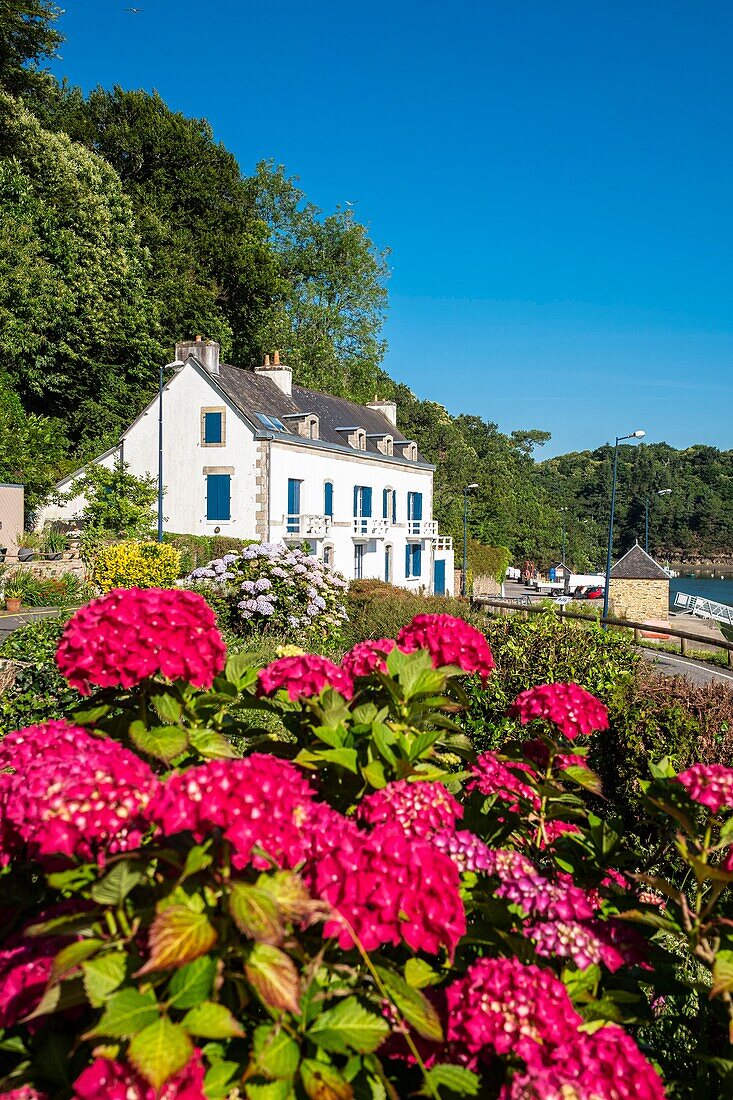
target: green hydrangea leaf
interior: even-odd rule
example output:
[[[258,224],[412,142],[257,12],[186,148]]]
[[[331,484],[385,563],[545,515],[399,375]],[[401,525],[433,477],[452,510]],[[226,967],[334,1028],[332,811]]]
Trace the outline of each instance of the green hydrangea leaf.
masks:
[[[388,992],[398,1009],[407,1021],[423,1038],[436,1042],[443,1042],[443,1033],[438,1014],[435,1008],[420,990],[412,987],[399,975],[383,967],[376,967],[377,971]]]
[[[228,900],[229,911],[239,931],[250,938],[262,942],[277,945],[282,942],[285,931],[278,905],[271,895],[261,888],[237,881],[232,885]]]
[[[217,1040],[244,1036],[244,1031],[229,1009],[223,1005],[208,1001],[204,1001],[190,1009],[181,1022],[181,1026],[189,1033],[201,1038]]]
[[[141,992],[135,988],[128,987],[121,990],[110,998],[101,1020],[85,1037],[109,1036],[113,1038],[128,1039],[156,1021],[159,1015],[159,1007],[152,991]]]
[[[319,1015],[311,1025],[308,1032],[309,1037],[322,1048],[330,1052],[345,1054],[354,1051],[361,1053],[368,1053],[377,1049],[385,1039],[389,1031],[389,1025],[385,1019],[365,1009],[355,997],[348,997],[333,1008]]]
[[[477,1096],[479,1092],[480,1080],[476,1074],[464,1067],[455,1065],[443,1064],[431,1067],[425,1078],[433,1088],[444,1088],[461,1096]],[[433,1093],[423,1089],[423,1095],[433,1095]]]
[[[181,1027],[172,1023],[166,1016],[161,1018],[135,1035],[128,1048],[127,1056],[130,1062],[155,1090],[159,1090],[166,1081],[185,1066],[193,1053],[193,1045],[189,1037]]]
[[[354,1092],[352,1087],[335,1067],[312,1059],[305,1059],[301,1064],[300,1069],[301,1079],[305,1093],[312,1100],[352,1100]]]
[[[117,905],[144,879],[144,874],[131,860],[122,860],[113,866],[104,878],[99,882],[94,884],[91,889],[92,899],[100,905]]]
[[[199,1004],[208,998],[213,984],[216,968],[215,960],[210,956],[206,955],[198,958],[185,965],[175,972],[170,981],[167,992],[167,999],[172,1006],[179,1009],[187,1009]]]
[[[144,754],[148,755],[167,763],[173,760],[184,752],[188,746],[188,734],[182,727],[173,725],[156,727],[147,730],[142,722],[133,722],[129,729],[131,739],[136,747]]]
[[[87,997],[91,1005],[96,1008],[103,1007],[108,1001],[110,996],[121,984],[124,979],[128,960],[128,956],[122,952],[113,952],[103,954],[82,963],[83,982]]]
[[[300,1049],[297,1043],[275,1025],[270,1024],[259,1026],[254,1033],[253,1050],[253,1060],[255,1072],[269,1078],[291,1078],[297,1070],[300,1058]]]

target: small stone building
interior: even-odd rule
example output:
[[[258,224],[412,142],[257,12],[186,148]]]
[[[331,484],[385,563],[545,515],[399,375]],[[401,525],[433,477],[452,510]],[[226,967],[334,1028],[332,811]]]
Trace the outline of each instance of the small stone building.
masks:
[[[8,558],[13,558],[17,556],[17,542],[23,531],[24,523],[24,487],[18,484],[8,483],[0,483],[0,547],[6,549]]]
[[[667,621],[669,616],[669,578],[664,569],[637,543],[614,564],[611,570],[609,597],[612,615],[636,621],[658,620]]]

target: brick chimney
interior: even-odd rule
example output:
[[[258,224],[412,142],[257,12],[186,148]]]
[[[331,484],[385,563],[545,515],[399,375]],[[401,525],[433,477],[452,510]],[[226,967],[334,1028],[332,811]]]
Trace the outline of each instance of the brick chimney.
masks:
[[[367,403],[366,407],[382,413],[396,428],[397,425],[397,406],[395,401],[390,399],[379,399],[375,397],[373,402]]]
[[[272,363],[269,355],[265,355],[263,364],[255,368],[255,373],[270,378],[281,391],[288,396],[291,396],[292,390],[292,371],[290,367],[280,362],[279,350],[273,352]]]
[[[201,336],[197,335],[194,340],[183,341],[176,344],[175,357],[184,362],[189,356],[193,356],[204,369],[211,375],[219,375],[220,345],[217,341],[203,340]]]

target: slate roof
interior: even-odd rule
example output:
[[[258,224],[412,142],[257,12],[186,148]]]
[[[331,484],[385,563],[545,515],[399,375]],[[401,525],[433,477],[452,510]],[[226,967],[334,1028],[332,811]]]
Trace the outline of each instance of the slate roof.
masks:
[[[668,573],[637,543],[613,565],[610,575],[612,579],[638,579],[643,580],[660,579],[669,580]]]
[[[362,427],[367,431],[366,453],[380,454],[375,441],[368,436],[390,434],[395,442],[408,442],[408,438],[382,413],[353,401],[293,385],[292,396],[286,395],[268,376],[221,363],[218,376],[212,378],[240,411],[258,430],[268,431],[258,418],[258,414],[280,417],[296,414],[316,414],[319,418],[319,440],[340,448],[353,454],[355,449],[348,445],[345,433],[336,429]],[[294,424],[285,420],[286,433],[301,439]],[[418,453],[417,463],[428,465],[427,460]],[[395,455],[395,460],[400,461],[400,455]]]

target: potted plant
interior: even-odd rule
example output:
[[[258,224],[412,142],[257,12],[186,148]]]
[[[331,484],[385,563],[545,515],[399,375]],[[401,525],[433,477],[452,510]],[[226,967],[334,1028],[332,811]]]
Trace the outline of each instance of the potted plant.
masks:
[[[68,541],[67,537],[63,532],[49,528],[42,536],[41,545],[44,555],[47,560],[60,560],[68,546]]]
[[[7,611],[11,613],[16,613],[20,611],[23,593],[23,585],[17,580],[10,580],[5,584],[4,589],[5,606]]]
[[[24,532],[18,540],[18,560],[22,562],[35,560],[40,541],[39,535],[34,532]]]

